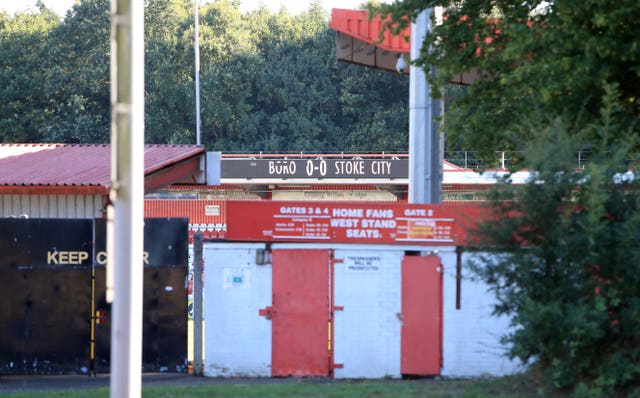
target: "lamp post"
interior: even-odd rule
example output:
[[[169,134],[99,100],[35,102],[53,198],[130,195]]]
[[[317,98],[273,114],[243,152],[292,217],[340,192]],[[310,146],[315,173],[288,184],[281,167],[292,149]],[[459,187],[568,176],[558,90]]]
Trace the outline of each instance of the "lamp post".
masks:
[[[138,0],[111,0],[111,7],[111,163],[111,185],[109,195],[114,207],[109,212],[113,219],[113,232],[107,242],[107,251],[114,254],[107,265],[113,272],[112,323],[111,329],[110,398],[137,398],[141,397],[143,278],[144,155],[144,3]]]
[[[440,102],[432,100],[429,86],[426,79],[426,74],[421,68],[411,65],[410,70],[409,119],[409,190],[408,199],[409,203],[430,204],[441,202],[442,169],[442,159],[438,126],[434,121],[440,112]],[[410,56],[412,61],[419,57],[421,47],[427,32],[430,30],[432,9],[428,9],[421,12],[416,20],[411,26],[411,43]]]

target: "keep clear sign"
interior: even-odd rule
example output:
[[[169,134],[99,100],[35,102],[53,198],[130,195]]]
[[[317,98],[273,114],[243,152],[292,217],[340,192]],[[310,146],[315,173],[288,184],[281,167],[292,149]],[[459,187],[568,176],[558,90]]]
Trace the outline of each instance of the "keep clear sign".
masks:
[[[365,271],[372,272],[376,272],[380,270],[381,264],[381,257],[372,255],[348,255],[345,260],[345,264],[348,271],[361,272]]]

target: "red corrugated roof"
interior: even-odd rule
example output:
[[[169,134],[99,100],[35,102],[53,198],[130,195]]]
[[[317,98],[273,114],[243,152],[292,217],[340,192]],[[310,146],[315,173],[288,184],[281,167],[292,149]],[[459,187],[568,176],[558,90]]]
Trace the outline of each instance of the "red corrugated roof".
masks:
[[[379,56],[377,51],[371,55],[365,55],[361,52],[362,48],[358,44],[354,45],[353,39],[357,42],[362,42],[393,53],[410,53],[410,45],[411,25],[396,35],[392,35],[388,29],[384,30],[384,25],[389,19],[382,20],[379,15],[369,20],[368,10],[351,10],[333,8],[331,17],[330,28],[338,32],[336,54],[339,60],[389,70],[395,70],[395,59],[390,63],[389,57]],[[469,71],[453,76],[451,83],[468,85],[481,78],[480,72],[474,68]],[[501,35],[501,30],[497,28],[497,20],[493,19],[488,21],[493,25],[493,35]],[[341,34],[351,38],[351,42],[342,40]],[[493,40],[490,35],[483,40]],[[475,51],[482,51],[478,47]]]
[[[405,53],[410,53],[410,44],[408,39],[410,36],[410,26],[397,35],[392,35],[389,30],[383,30],[384,23],[388,22],[388,19],[383,21],[379,16],[369,19],[368,11],[364,10],[357,10],[341,9],[333,8],[331,17],[330,28],[389,51]]]
[[[0,187],[95,187],[105,192],[111,182],[110,173],[110,146],[105,144],[0,144]],[[144,167],[146,176],[184,160],[204,153],[204,148],[193,145],[146,145]]]

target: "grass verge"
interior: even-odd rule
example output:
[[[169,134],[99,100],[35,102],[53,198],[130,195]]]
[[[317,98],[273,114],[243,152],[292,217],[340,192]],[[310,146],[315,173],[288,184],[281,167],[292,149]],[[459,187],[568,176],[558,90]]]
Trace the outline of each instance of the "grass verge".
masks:
[[[318,379],[265,379],[261,380],[249,379],[241,379],[220,382],[213,379],[205,384],[173,386],[146,386],[142,388],[142,397],[153,398],[257,397],[263,398],[274,397],[336,398],[381,397],[472,398],[527,398],[540,397],[536,387],[528,378],[521,376],[511,376],[499,378],[454,380],[340,380]],[[2,395],[14,398],[34,398],[39,397],[64,398],[109,398],[109,391],[106,387],[86,389],[24,392]]]

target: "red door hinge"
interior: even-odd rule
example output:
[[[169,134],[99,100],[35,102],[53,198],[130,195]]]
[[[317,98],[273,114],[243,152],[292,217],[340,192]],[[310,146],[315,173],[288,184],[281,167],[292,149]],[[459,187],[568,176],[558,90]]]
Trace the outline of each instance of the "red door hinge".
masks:
[[[263,309],[259,309],[259,316],[265,316],[267,320],[268,319],[271,319],[272,315],[272,307],[270,306],[268,306]]]

